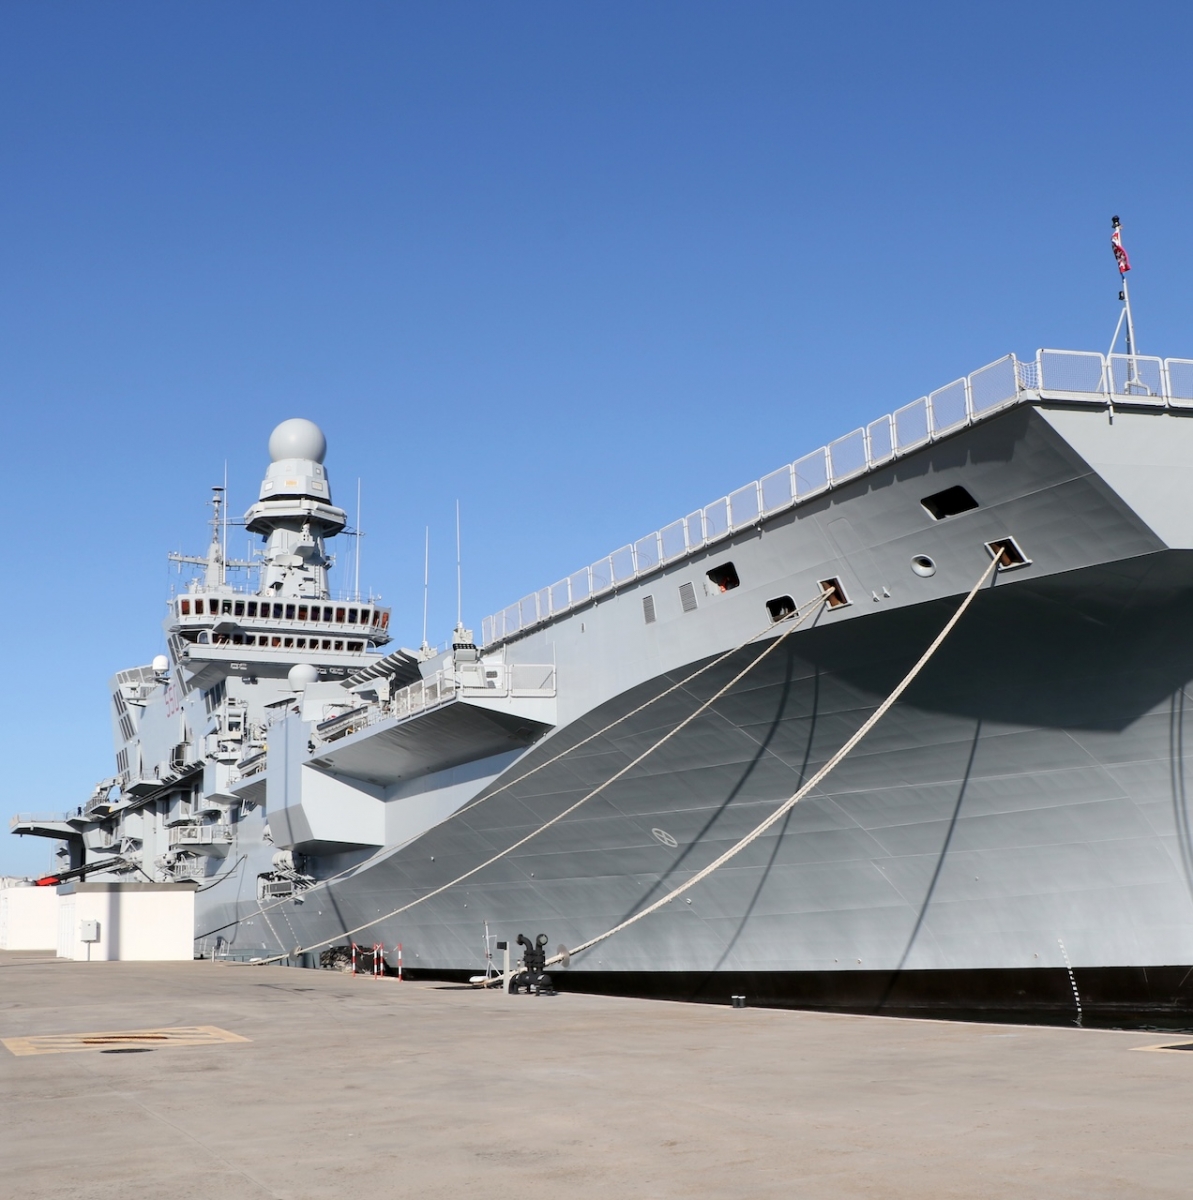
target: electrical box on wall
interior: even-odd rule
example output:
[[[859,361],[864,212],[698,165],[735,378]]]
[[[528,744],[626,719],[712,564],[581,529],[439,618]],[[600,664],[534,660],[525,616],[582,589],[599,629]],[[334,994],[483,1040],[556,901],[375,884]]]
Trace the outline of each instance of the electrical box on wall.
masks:
[[[85,943],[97,943],[100,939],[100,922],[96,919],[85,919],[80,922],[80,940]]]

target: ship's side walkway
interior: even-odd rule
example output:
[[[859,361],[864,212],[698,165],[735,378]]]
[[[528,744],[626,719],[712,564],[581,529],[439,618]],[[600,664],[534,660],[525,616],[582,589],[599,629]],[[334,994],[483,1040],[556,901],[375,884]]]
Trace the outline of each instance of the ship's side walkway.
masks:
[[[0,952],[0,1037],[23,1049],[0,1048],[1,1195],[94,1200],[380,1197],[862,1197],[1185,1197],[1193,1164],[1186,1118],[1193,1104],[1193,1052],[1140,1052],[1141,1048],[1193,1041],[1180,1035],[958,1024],[611,999],[573,994],[544,998],[282,968],[259,969],[222,963],[74,963],[39,954]],[[208,1029],[128,1050],[110,1042],[41,1054],[42,1035]]]

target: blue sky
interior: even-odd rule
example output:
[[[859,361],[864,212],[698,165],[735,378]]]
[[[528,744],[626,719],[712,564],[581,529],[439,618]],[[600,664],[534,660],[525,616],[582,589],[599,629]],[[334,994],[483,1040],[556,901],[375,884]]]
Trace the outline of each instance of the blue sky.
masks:
[[[393,605],[399,641],[420,640],[423,527],[432,537],[431,641],[442,640],[454,620],[453,508],[463,507],[465,615],[470,623],[660,525],[1010,350],[1106,347],[1118,312],[1108,218],[1122,214],[1142,350],[1193,358],[1193,249],[1187,6],[1083,4],[518,3],[9,4],[0,9],[0,395],[10,537],[3,602],[3,814],[74,807],[113,766],[106,680],[160,652],[170,550],[203,551],[206,496],[228,466],[233,511],[251,503],[273,424],[299,414],[325,427],[335,499],[351,508],[363,479],[363,582]],[[50,844],[2,836],[0,873],[40,870]]]

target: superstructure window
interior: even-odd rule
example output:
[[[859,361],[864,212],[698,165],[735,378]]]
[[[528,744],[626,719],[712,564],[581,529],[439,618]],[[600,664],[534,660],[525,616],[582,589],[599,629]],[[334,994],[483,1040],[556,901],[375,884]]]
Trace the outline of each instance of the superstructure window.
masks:
[[[352,641],[347,644],[347,649],[350,651],[361,651],[363,648],[363,643],[358,641]]]
[[[334,649],[337,651],[342,651],[344,647],[344,644],[342,640],[336,640],[334,643]]]
[[[298,608],[298,620],[305,621],[308,619],[308,606],[304,605],[300,605]]]
[[[282,619],[283,615],[283,606],[279,603],[274,603],[272,606],[272,615],[274,619]]]
[[[793,615],[796,611],[796,606],[791,596],[782,596],[766,601],[766,607],[773,622],[777,622]]]
[[[190,601],[184,598],[181,602],[181,615],[190,615]]]
[[[247,607],[247,616],[256,618],[257,614],[257,603],[254,601],[249,601]]]
[[[335,621],[338,623],[343,623],[345,619],[345,609],[338,607],[335,610]]]
[[[230,599],[222,601],[222,613],[226,615],[232,615],[232,602]]]
[[[245,610],[245,603],[242,601],[236,601],[234,605],[233,614],[238,617],[244,616]]]
[[[285,607],[285,619],[290,620],[295,619],[295,610],[296,606],[292,604],[287,604]]]
[[[203,615],[205,610],[204,607],[204,601],[201,599],[195,599],[195,613],[198,615]]]
[[[721,593],[740,587],[740,580],[733,563],[729,562],[715,567],[707,572],[707,577]]]
[[[979,508],[978,502],[964,487],[957,485],[923,498],[920,503],[936,521]]]
[[[358,610],[354,608],[350,608],[348,611],[348,623],[353,624],[357,623]]]

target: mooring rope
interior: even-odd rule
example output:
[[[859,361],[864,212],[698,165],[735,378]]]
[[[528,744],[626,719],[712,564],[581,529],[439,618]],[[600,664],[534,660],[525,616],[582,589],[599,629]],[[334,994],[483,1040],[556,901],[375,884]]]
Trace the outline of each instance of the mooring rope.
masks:
[[[766,626],[742,642],[717,656],[656,695],[577,742],[569,745],[553,756],[490,792],[486,792],[446,817],[437,828],[492,799],[596,739],[665,698],[753,643],[780,624],[795,619],[797,626],[803,622],[805,610],[814,610],[824,603],[830,593],[822,592],[816,598]],[[285,897],[255,910],[195,937],[196,942],[290,903],[291,897]],[[312,884],[300,893],[305,897],[363,869],[374,860],[370,859],[352,865],[341,872]],[[424,835],[419,833],[394,849],[400,850]]]
[[[673,889],[668,894],[610,929],[567,952],[558,954],[548,959],[546,965],[557,964],[606,940],[658,910],[708,877],[755,841],[780,820],[827,777],[870,732],[930,661],[997,567],[999,560],[995,557],[933,642],[891,693],[845,744],[803,785],[764,820],[732,847],[686,881]]]
[[[705,712],[770,655],[816,611],[828,600],[830,593],[826,591],[803,608],[808,610],[796,619],[794,613],[787,618],[791,623],[778,637],[772,639],[755,658],[695,710],[635,758],[578,800],[517,841],[461,875],[403,906],[309,946],[297,946],[292,952],[254,961],[254,965],[265,965],[329,945],[345,937],[351,937],[382,922],[398,916],[460,884],[520,848],[600,794],[664,745]],[[750,644],[756,635],[736,650]],[[687,678],[694,678],[697,672]]]

